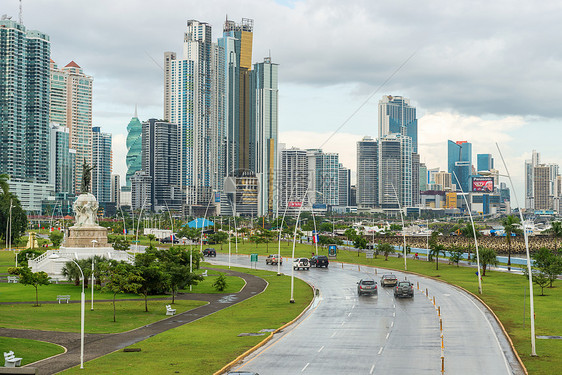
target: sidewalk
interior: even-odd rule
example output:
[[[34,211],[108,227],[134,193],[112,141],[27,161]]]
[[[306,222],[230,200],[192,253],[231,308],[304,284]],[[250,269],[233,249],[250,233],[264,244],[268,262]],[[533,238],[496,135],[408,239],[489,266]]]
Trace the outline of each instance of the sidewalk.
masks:
[[[124,348],[163,332],[189,323],[236,304],[262,292],[267,286],[266,281],[258,277],[234,271],[222,269],[219,271],[242,278],[247,282],[245,286],[239,293],[229,294],[234,298],[227,298],[222,294],[191,294],[177,295],[177,299],[208,301],[208,304],[139,328],[127,332],[112,334],[85,334],[84,353],[85,368],[88,361]],[[0,336],[38,340],[44,341],[60,345],[67,349],[66,353],[36,362],[27,366],[37,368],[39,374],[52,374],[80,365],[80,333],[12,329],[0,328]],[[213,271],[213,268],[206,268]]]

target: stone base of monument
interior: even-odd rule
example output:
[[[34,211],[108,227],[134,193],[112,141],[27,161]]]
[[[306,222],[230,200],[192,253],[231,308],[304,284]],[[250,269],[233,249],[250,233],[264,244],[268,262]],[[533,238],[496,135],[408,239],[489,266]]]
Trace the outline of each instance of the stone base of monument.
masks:
[[[65,239],[64,246],[70,248],[104,247],[108,247],[107,232],[107,228],[99,226],[84,226],[80,227],[70,227],[69,230],[68,237]]]

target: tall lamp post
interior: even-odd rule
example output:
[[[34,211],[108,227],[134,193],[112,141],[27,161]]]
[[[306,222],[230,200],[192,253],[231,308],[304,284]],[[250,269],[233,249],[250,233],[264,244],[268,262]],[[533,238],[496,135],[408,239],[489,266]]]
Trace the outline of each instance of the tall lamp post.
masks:
[[[528,242],[528,237],[526,228],[522,213],[522,208],[519,203],[515,189],[509,172],[501,151],[498,144],[496,142],[496,146],[500,155],[503,164],[506,171],[506,175],[500,175],[508,178],[514,195],[518,210],[523,231],[526,249],[528,279],[529,279],[530,301],[530,311],[531,333],[531,356],[537,356],[536,352],[535,337],[534,307],[533,283],[532,276],[531,264],[529,247]],[[480,173],[483,175],[488,175],[491,173]]]
[[[406,247],[405,228],[405,224],[403,216],[402,209],[397,193],[397,192],[393,184],[391,183],[395,198],[398,204],[401,219],[402,223],[403,246],[404,265],[404,269],[407,270],[406,251]]]
[[[81,342],[80,351],[81,349],[80,358],[80,368],[82,369],[84,368],[83,364],[84,360],[84,329],[85,307],[85,299],[84,284],[85,280],[83,271],[79,264],[75,260],[70,258],[62,257],[57,254],[53,254],[49,256],[49,259],[66,259],[73,262],[77,266],[80,271],[82,284],[81,299]]]
[[[95,256],[93,253],[92,260],[92,265],[91,270],[92,274],[91,293],[92,294],[91,299],[91,311],[95,310],[94,309],[94,284],[95,280],[94,271],[94,264]],[[92,242],[92,248],[95,249],[95,245],[98,241],[94,239],[94,240],[90,241]]]
[[[464,199],[471,222],[474,238],[476,251],[477,263],[477,268],[478,288],[479,294],[482,294],[481,271],[480,268],[479,254],[478,243],[476,234],[476,230],[474,225],[473,218],[471,212],[471,207],[469,207],[469,205],[459,180],[455,172],[453,170],[453,175],[454,175],[459,187],[460,187],[462,195]]]

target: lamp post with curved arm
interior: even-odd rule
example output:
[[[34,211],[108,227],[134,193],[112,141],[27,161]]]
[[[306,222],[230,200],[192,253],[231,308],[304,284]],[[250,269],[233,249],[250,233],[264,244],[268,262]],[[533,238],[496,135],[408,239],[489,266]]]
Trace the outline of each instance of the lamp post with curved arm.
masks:
[[[402,223],[403,246],[404,266],[404,270],[407,270],[406,249],[405,227],[405,224],[403,216],[402,209],[397,193],[397,192],[393,184],[391,183],[392,188],[394,193],[394,195],[398,204],[401,219]]]

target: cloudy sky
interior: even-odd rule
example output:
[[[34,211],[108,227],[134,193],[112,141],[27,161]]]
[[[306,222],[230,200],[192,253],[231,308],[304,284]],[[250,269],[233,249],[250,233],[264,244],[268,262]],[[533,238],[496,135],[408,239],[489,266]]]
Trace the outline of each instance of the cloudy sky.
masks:
[[[46,0],[24,2],[23,21],[28,28],[42,31],[50,36],[52,57],[61,67],[73,60],[94,78],[94,124],[114,136],[114,172],[125,175],[126,127],[137,104],[140,120],[162,117],[163,75],[161,68],[164,51],[181,52],[186,20],[195,19],[212,24],[214,39],[220,36],[225,17],[238,22],[243,18],[254,19],[253,62],[271,54],[273,62],[280,64],[280,141],[296,147],[323,147],[326,151],[339,152],[344,165],[355,170],[356,141],[367,135],[377,137],[377,102],[385,94],[406,96],[417,107],[419,122],[419,147],[422,161],[430,167],[446,168],[447,140],[466,140],[473,144],[473,164],[477,153],[493,153],[497,168],[504,172],[495,144],[499,144],[515,183],[519,198],[523,202],[523,164],[534,149],[541,153],[543,163],[562,163],[559,141],[562,112],[562,60],[560,15],[562,2],[494,1],[461,1],[285,0],[142,0]],[[18,18],[19,0],[3,0],[0,13]],[[327,142],[328,137],[341,126],[339,132]]]

